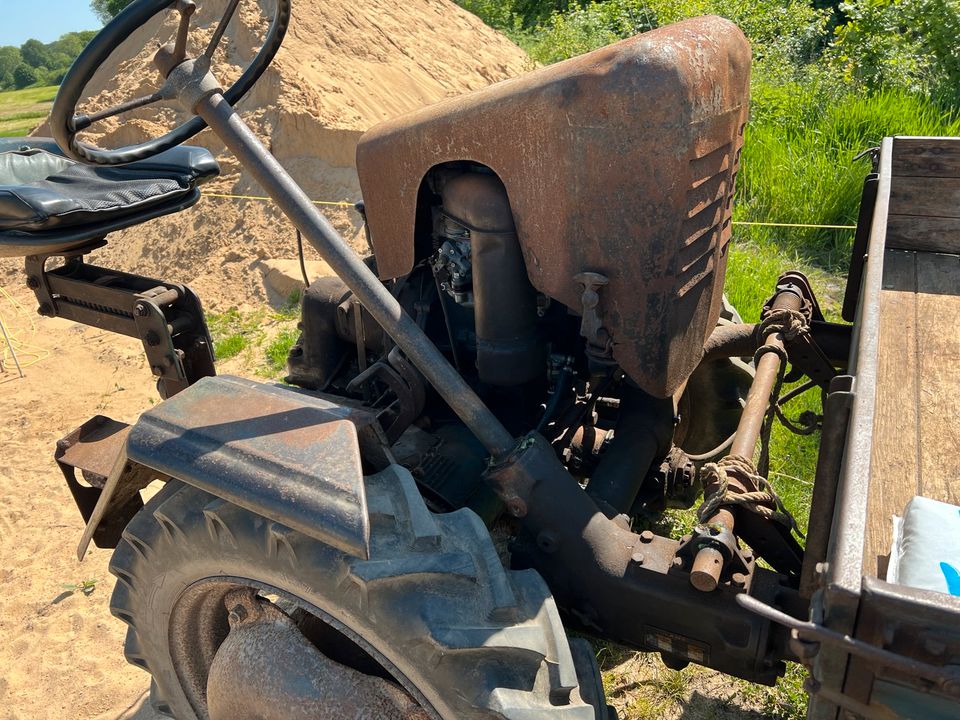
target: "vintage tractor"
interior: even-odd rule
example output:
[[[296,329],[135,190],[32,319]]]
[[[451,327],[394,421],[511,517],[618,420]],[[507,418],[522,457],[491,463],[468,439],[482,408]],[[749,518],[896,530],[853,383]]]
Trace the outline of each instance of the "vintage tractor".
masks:
[[[944,475],[957,436],[924,418],[929,401],[956,373],[952,303],[956,298],[960,143],[950,139],[888,138],[867,181],[842,323],[826,323],[806,277],[784,272],[757,323],[743,323],[722,296],[735,181],[748,113],[750,48],[737,27],[715,16],[678,23],[386,123],[362,138],[356,156],[373,258],[359,259],[232,108],[272,61],[291,19],[291,0],[272,4],[272,25],[256,59],[227,92],[220,87],[210,63],[240,1],[137,0],[93,38],[63,82],[51,118],[55,142],[27,137],[0,145],[0,251],[26,257],[26,276],[43,313],[140,338],[164,400],[129,426],[98,415],[57,443],[56,458],[87,524],[78,555],[92,542],[114,549],[112,613],[128,624],[126,659],[151,673],[154,705],[181,720],[340,718],[610,718],[592,648],[565,628],[659,654],[670,668],[697,663],[758,683],[774,684],[789,660],[809,666],[810,718],[956,717],[960,701],[960,599],[907,577],[919,562],[896,550],[900,574],[882,574],[877,562],[890,552],[888,518],[917,493],[955,501]],[[207,151],[181,145],[206,126],[215,132],[339,276],[313,281],[302,298],[302,337],[290,353],[288,387],[217,375],[200,302],[188,288],[83,262],[112,232],[190,206],[218,167]],[[782,409],[784,380],[801,381],[824,397],[823,413],[797,429],[822,435],[806,543],[767,476],[769,434]],[[155,53],[162,90],[95,113],[75,114],[87,82],[115,49],[156,14],[179,12],[176,40]],[[163,137],[117,150],[95,148],[76,137],[93,122],[174,99],[195,117]],[[638,528],[668,507],[691,507],[702,493],[698,527],[679,541]],[[220,24],[199,58],[187,54],[193,12],[222,13]],[[166,485],[144,505],[139,491],[158,479]]]

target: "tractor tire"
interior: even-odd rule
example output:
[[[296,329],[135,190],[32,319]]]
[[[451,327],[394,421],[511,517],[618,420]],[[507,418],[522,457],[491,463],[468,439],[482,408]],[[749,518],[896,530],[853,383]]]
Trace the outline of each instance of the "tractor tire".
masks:
[[[429,512],[408,472],[395,467],[365,479],[371,523],[370,560],[362,560],[176,480],[168,483],[127,526],[109,567],[118,580],[111,602],[111,613],[129,625],[125,646],[126,659],[152,674],[151,699],[156,710],[182,720],[207,719],[206,680],[214,655],[229,632],[223,600],[230,588],[255,587],[266,598],[282,597],[319,619],[375,661],[382,676],[401,685],[430,716],[444,720],[503,719],[605,720],[615,716],[605,703],[595,658],[579,646],[575,662],[554,601],[542,578],[534,571],[505,571],[483,522],[469,509],[438,515]]]

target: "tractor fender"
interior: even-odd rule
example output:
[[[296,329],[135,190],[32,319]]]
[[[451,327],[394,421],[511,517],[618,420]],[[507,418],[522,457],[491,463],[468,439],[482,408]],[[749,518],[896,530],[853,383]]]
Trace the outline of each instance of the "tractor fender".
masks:
[[[123,451],[97,505],[106,507],[124,475],[123,468],[141,466],[200,489],[278,524],[274,537],[282,538],[287,527],[362,559],[368,559],[370,529],[357,426],[359,411],[289,389],[229,376],[207,377],[144,413],[131,428]],[[88,525],[94,525],[103,518],[103,512],[95,512]],[[219,532],[214,514],[209,518],[210,532]]]

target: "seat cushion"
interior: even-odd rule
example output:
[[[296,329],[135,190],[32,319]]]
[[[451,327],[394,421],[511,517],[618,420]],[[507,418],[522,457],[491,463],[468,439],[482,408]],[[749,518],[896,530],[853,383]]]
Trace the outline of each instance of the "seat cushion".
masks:
[[[887,575],[888,582],[960,596],[960,507],[921,496],[914,496],[907,505],[902,519],[894,516],[894,538]]]
[[[159,206],[173,204],[195,192],[197,185],[219,173],[219,167],[209,152],[201,148],[176,148],[152,159],[118,167],[93,167],[65,158],[52,140],[28,138],[0,142],[0,231],[39,233],[68,228],[111,226],[119,219],[148,214]]]

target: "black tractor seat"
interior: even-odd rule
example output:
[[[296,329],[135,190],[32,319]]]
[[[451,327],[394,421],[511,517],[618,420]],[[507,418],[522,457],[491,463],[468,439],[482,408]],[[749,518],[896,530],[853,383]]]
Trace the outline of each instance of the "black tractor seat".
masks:
[[[219,174],[219,165],[205,148],[183,146],[174,148],[150,159],[116,167],[93,167],[66,158],[53,140],[45,138],[2,138],[0,142],[0,257],[52,254],[81,248],[103,238],[109,233],[193,206],[200,197],[199,185]]]

